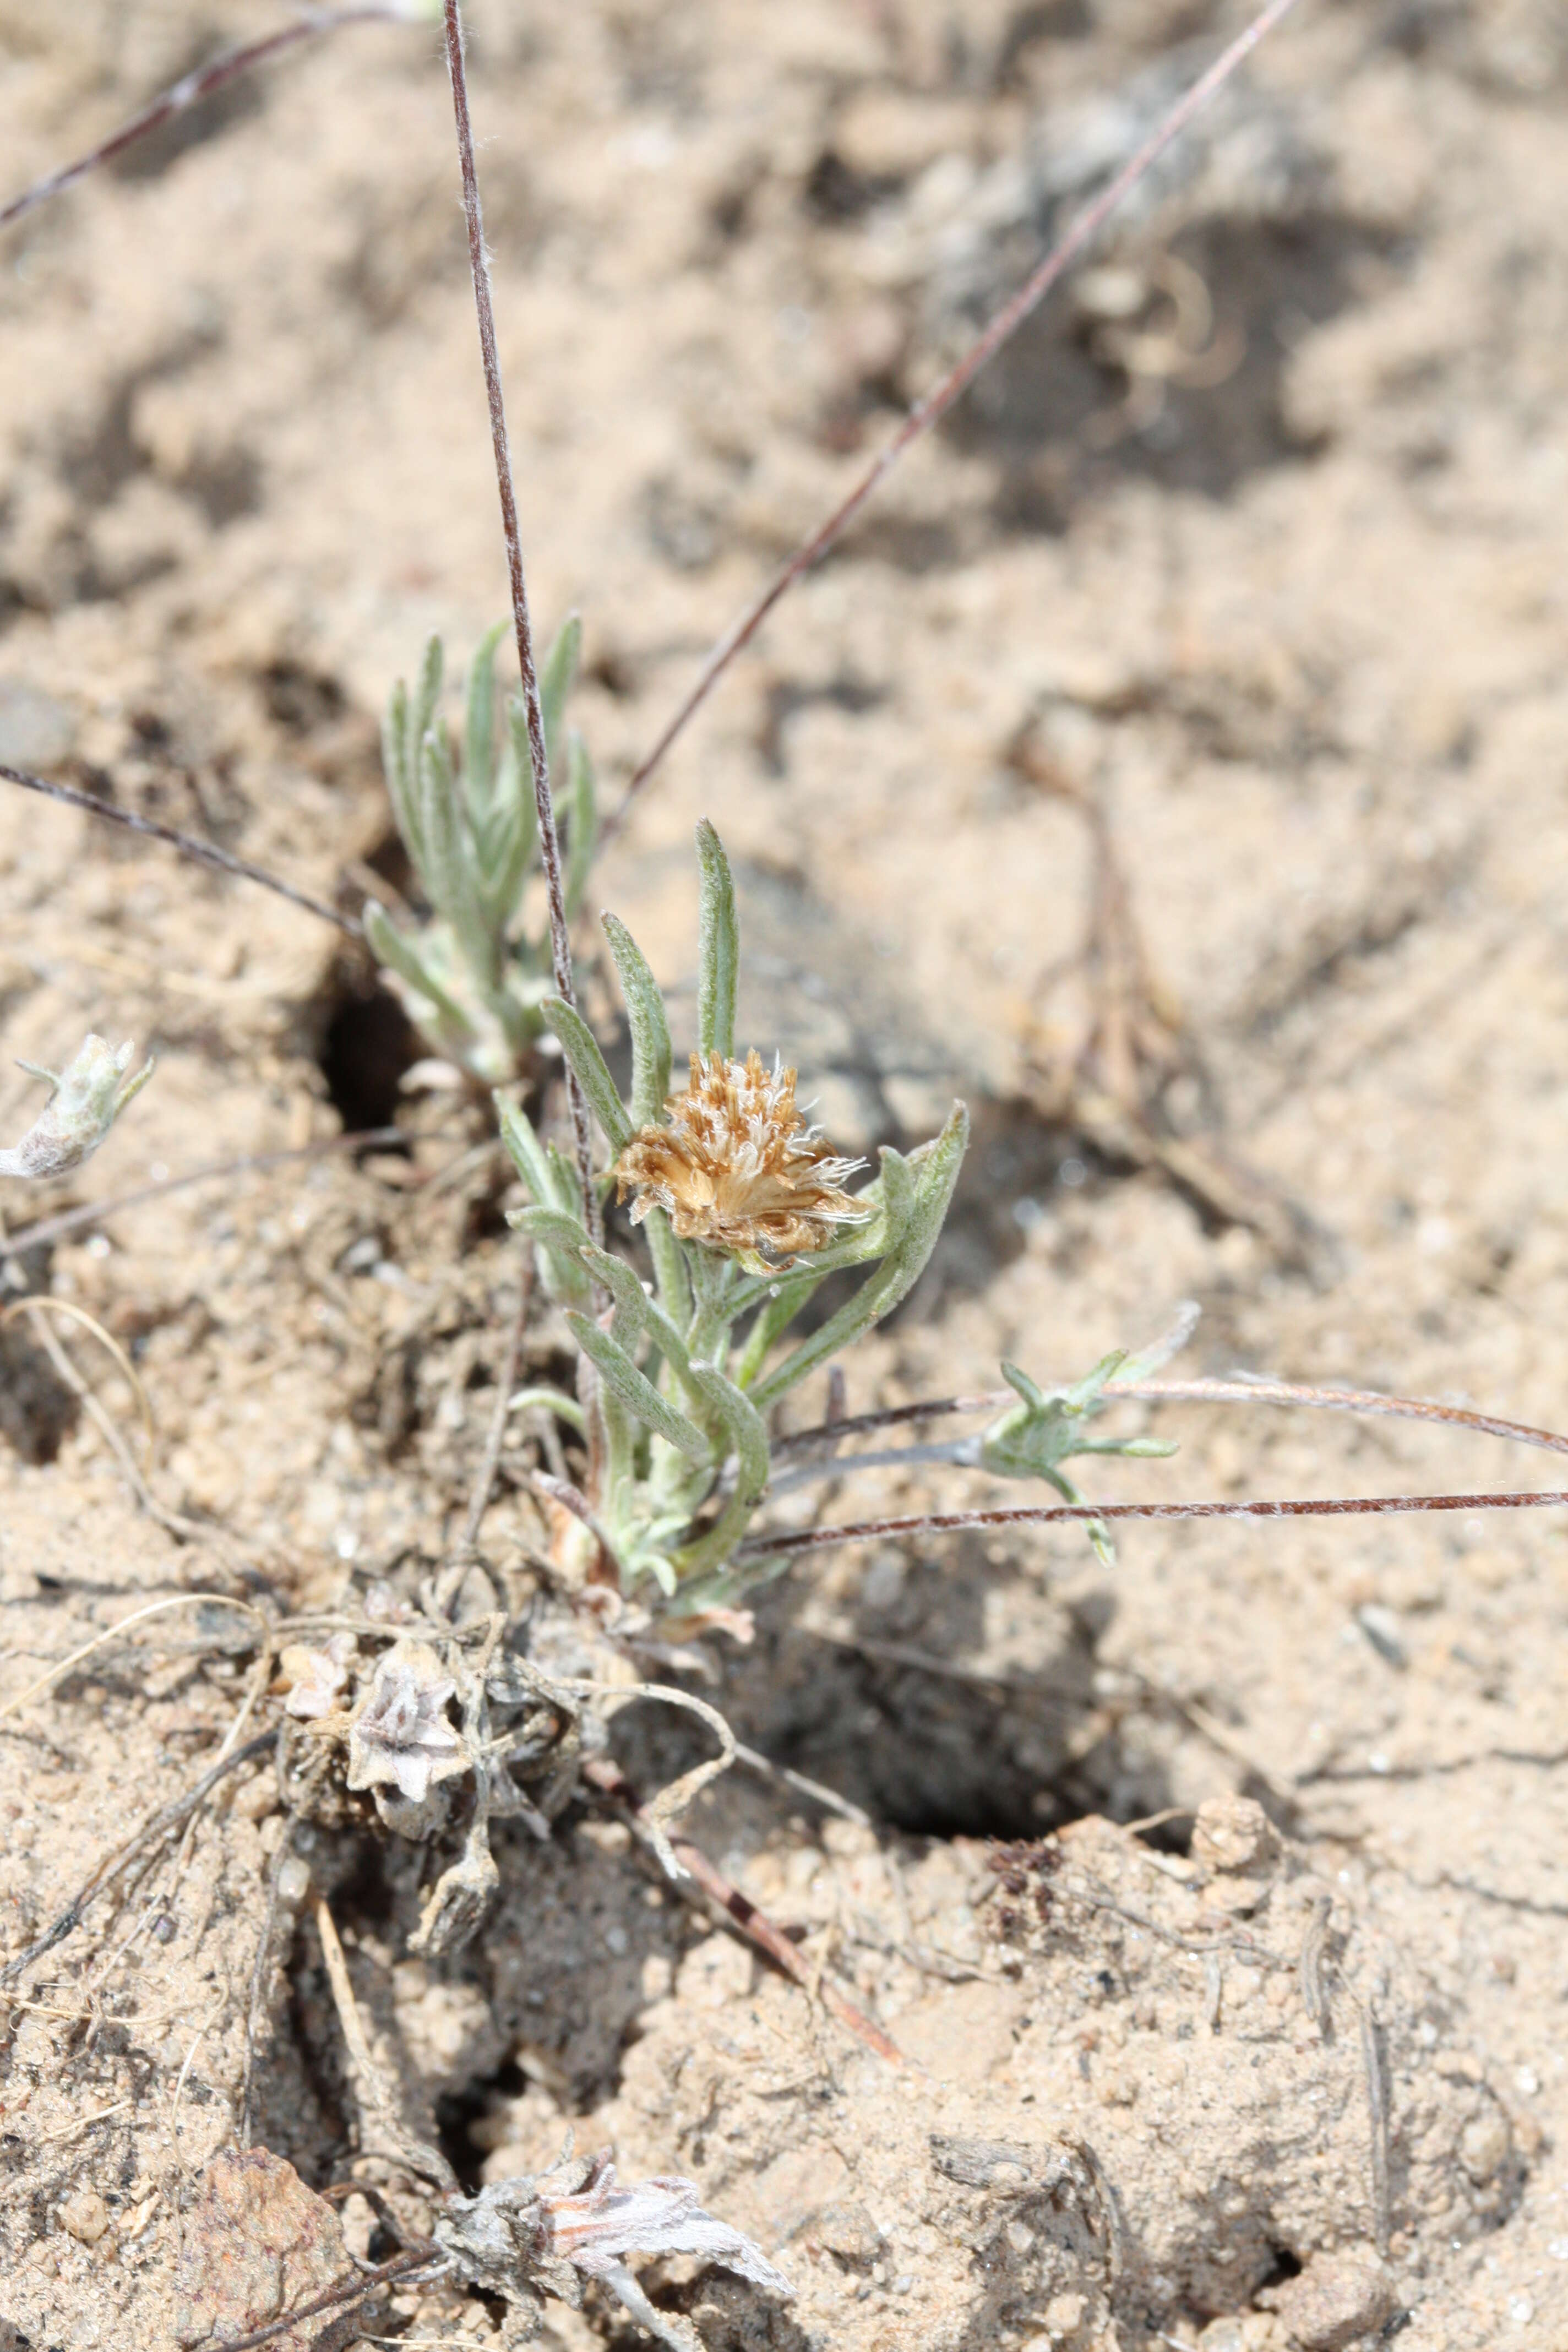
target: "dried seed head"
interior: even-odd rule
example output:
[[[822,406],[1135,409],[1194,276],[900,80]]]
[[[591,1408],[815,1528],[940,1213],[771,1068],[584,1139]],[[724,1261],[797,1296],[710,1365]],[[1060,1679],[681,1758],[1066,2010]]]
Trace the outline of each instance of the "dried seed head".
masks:
[[[90,1033],[66,1070],[58,1073],[24,1060],[18,1066],[47,1082],[55,1091],[39,1118],[14,1149],[0,1150],[0,1173],[41,1180],[70,1171],[89,1158],[103,1141],[120,1113],[153,1074],[153,1063],[150,1061],[131,1078],[124,1076],[136,1050],[130,1040],[115,1050]]]
[[[426,1798],[432,1779],[445,1779],[466,1767],[462,1740],[443,1712],[457,1687],[428,1644],[403,1640],[381,1661],[368,1694],[350,1726],[348,1788],[353,1790],[395,1785],[403,1797],[417,1805]]]
[[[804,1120],[795,1105],[796,1072],[775,1066],[770,1075],[753,1048],[743,1062],[691,1055],[689,1085],[666,1103],[667,1123],[642,1128],[626,1144],[615,1169],[619,1201],[635,1192],[631,1222],[639,1223],[654,1206],[666,1211],[677,1237],[734,1253],[764,1253],[774,1259],[792,1259],[821,1249],[834,1238],[836,1227],[862,1221],[868,1212],[841,1188],[865,1162],[839,1156]]]

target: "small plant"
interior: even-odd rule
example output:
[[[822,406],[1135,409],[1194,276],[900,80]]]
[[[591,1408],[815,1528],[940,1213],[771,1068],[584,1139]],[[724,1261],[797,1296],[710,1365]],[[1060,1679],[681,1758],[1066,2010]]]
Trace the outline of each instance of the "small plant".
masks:
[[[655,1279],[651,1288],[589,1230],[577,1171],[512,1102],[500,1102],[503,1138],[532,1200],[512,1221],[535,1245],[543,1283],[561,1307],[586,1368],[579,1399],[535,1391],[587,1440],[587,1491],[561,1495],[563,1545],[626,1591],[648,1582],[685,1614],[728,1604],[747,1580],[734,1559],[770,1481],[770,1443],[764,1415],[789,1391],[892,1310],[919,1279],[940,1234],[968,1139],[968,1113],[958,1104],[940,1135],[908,1156],[884,1147],[879,1176],[855,1195],[843,1187],[861,1163],[836,1156],[795,1107],[795,1072],[734,1058],[738,935],[731,869],[716,832],[700,825],[699,1043],[685,1091],[670,1095],[671,1051],[665,1005],[648,966],[623,924],[605,915],[605,931],[626,999],[634,1048],[631,1101],[623,1103],[586,1024],[558,997],[542,1003],[613,1158],[595,1189],[632,1197],[632,1220],[647,1240]],[[873,1270],[832,1317],[769,1369],[772,1351],[830,1273],[864,1265]]]
[[[71,1063],[59,1074],[23,1059],[17,1066],[48,1084],[53,1090],[49,1102],[16,1147],[0,1150],[0,1173],[39,1181],[67,1173],[79,1166],[98,1150],[123,1109],[152,1076],[156,1064],[150,1058],[132,1076],[125,1076],[136,1049],[131,1040],[113,1050],[98,1035],[89,1033]]]
[[[363,908],[365,938],[416,1025],[433,1048],[480,1084],[494,1087],[521,1074],[544,1027],[541,1005],[553,986],[548,924],[533,935],[526,926],[522,899],[540,858],[524,698],[510,698],[497,744],[495,657],[509,624],[503,620],[484,636],[469,667],[462,740],[457,744],[438,712],[445,654],[438,635],[429,639],[412,696],[402,680],[392,692],[384,725],[384,769],[397,827],[432,912],[415,932],[401,929],[374,898]],[[595,846],[596,821],[594,772],[581,735],[574,729],[565,738],[567,826],[564,889],[568,917],[580,903]],[[563,626],[541,670],[539,687],[549,765],[557,772],[564,709],[579,660],[582,625],[574,614]]]
[[[940,1134],[907,1156],[884,1146],[879,1175],[858,1193],[845,1188],[864,1163],[839,1157],[795,1107],[796,1072],[734,1051],[738,935],[731,874],[716,831],[700,825],[699,1041],[685,1089],[673,1094],[667,1010],[650,971],[623,923],[606,914],[605,930],[625,995],[634,1049],[631,1101],[623,1102],[586,1024],[558,997],[541,1003],[614,1159],[591,1187],[594,1202],[612,1186],[648,1243],[652,1286],[590,1232],[577,1170],[510,1101],[500,1099],[502,1135],[532,1200],[511,1221],[535,1244],[541,1274],[582,1355],[579,1396],[530,1390],[529,1402],[548,1403],[586,1440],[586,1486],[544,1488],[556,1511],[557,1547],[579,1571],[627,1593],[648,1584],[682,1617],[727,1608],[768,1570],[742,1553],[749,1527],[773,1478],[768,1414],[804,1378],[828,1364],[904,1299],[928,1263],[946,1217],[968,1139],[968,1112],[959,1103]],[[1045,1392],[1016,1368],[1004,1369],[1020,1401],[980,1438],[871,1460],[944,1460],[1004,1476],[1043,1477],[1073,1506],[1082,1499],[1061,1465],[1073,1454],[1168,1454],[1164,1441],[1089,1437],[1085,1428],[1118,1371],[1142,1379],[1186,1340],[1194,1316],[1187,1312],[1172,1333],[1132,1362],[1119,1350],[1075,1386]],[[836,1312],[775,1362],[773,1353],[828,1275],[860,1265],[871,1270]],[[1102,1558],[1111,1556],[1107,1530],[1096,1520],[1088,1530]]]

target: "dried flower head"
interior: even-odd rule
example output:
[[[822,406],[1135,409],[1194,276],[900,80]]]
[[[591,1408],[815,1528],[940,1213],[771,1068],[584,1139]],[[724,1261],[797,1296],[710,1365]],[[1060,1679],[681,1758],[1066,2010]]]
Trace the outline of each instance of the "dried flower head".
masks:
[[[61,1074],[23,1060],[18,1066],[48,1083],[55,1091],[39,1118],[14,1149],[0,1150],[0,1173],[41,1180],[70,1171],[89,1158],[103,1141],[120,1113],[153,1074],[152,1060],[130,1078],[125,1074],[136,1050],[131,1040],[113,1050],[96,1034],[89,1034],[77,1055]]]
[[[796,1071],[775,1065],[770,1075],[753,1048],[742,1064],[715,1053],[706,1059],[691,1054],[689,1086],[666,1102],[667,1124],[643,1127],[626,1144],[615,1171],[619,1201],[635,1192],[631,1222],[637,1223],[656,1206],[667,1212],[677,1237],[735,1253],[764,1253],[776,1259],[789,1259],[821,1249],[834,1238],[836,1227],[862,1221],[868,1212],[841,1188],[865,1162],[837,1155],[816,1129],[807,1127],[795,1105]]]
[[[353,1790],[395,1785],[404,1798],[416,1804],[424,1801],[433,1779],[444,1779],[463,1767],[462,1740],[443,1712],[457,1687],[428,1644],[403,1640],[381,1661],[369,1691],[350,1727],[348,1788]]]

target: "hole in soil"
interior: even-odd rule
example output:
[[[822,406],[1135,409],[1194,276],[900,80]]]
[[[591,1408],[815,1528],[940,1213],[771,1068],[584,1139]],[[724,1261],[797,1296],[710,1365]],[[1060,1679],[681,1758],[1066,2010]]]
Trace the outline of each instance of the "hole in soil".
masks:
[[[417,1034],[397,1000],[384,987],[363,983],[349,986],[327,1018],[318,1057],[331,1102],[349,1133],[391,1125],[396,1114],[401,1080],[423,1051]]]
[[[57,1375],[45,1352],[23,1328],[23,1318],[0,1331],[0,1432],[23,1461],[37,1467],[53,1464],[66,1437],[75,1426],[80,1411],[76,1398]]]
[[[518,2097],[526,2090],[526,2076],[516,2063],[509,2059],[491,2074],[475,2078],[460,2089],[438,2096],[435,2104],[438,2144],[466,2192],[476,2193],[481,2186],[484,2152],[472,2136],[471,2127],[488,2116],[498,2101]]]

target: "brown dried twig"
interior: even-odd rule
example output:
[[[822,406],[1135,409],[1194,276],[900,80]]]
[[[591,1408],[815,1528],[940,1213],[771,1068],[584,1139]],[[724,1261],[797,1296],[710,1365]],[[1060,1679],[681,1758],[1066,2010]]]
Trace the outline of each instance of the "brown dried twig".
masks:
[[[1253,20],[1194,82],[1098,197],[1083,210],[1016,293],[997,310],[963,357],[919,402],[844,499],[777,572],[765,589],[715,644],[696,681],[630,779],[620,805],[601,831],[606,844],[624,825],[631,804],[736,655],[747,645],[787,590],[826,554],[910,446],[937,424],[1094,238],[1125,197],[1292,5],[1294,0],[1269,0]],[[447,0],[450,16],[457,0]]]
[[[214,1765],[191,1789],[156,1811],[123,1843],[97,1865],[75,1896],[47,1931],[0,1970],[0,1984],[12,1983],[37,1960],[67,1938],[79,1923],[94,1895],[150,1843],[163,1840],[184,1823],[223,1778],[276,1747],[279,1735],[276,1727],[262,1733]]]
[[[209,2337],[192,2348],[194,2352],[252,2352],[294,2329],[300,2322],[333,2310],[344,2311],[368,2299],[382,2286],[408,2276],[438,2260],[445,2266],[447,2259],[439,2247],[428,2244],[408,2247],[372,2271],[355,2273],[305,2303],[296,2306],[260,2327],[239,2336]]]
[[[204,67],[197,68],[153,99],[119,130],[74,162],[50,173],[0,207],[1,229],[113,159],[142,138],[249,70],[296,46],[335,30],[361,23],[408,20],[410,12],[394,0],[364,0],[364,5],[305,10],[295,23],[260,39],[225,51]]]
[[[123,809],[88,793],[0,762],[0,780],[59,802],[146,837],[157,839],[174,848],[181,856],[230,876],[266,887],[295,906],[356,939],[363,937],[361,923],[257,864],[237,856],[216,845],[138,813]]]
[[[693,1888],[718,1906],[742,1936],[804,1990],[814,1988],[814,1972],[793,1944],[755,1905],[722,1874],[690,1839],[676,1832],[668,1841],[687,1876],[675,1882],[678,1890],[689,1895]],[[815,1987],[826,2006],[849,2032],[889,2064],[904,2065],[903,2055],[884,2032],[831,1983],[826,1980]],[[620,1768],[601,1757],[584,1763],[584,1776],[613,1801],[637,1831],[646,1830],[646,1810]]]

